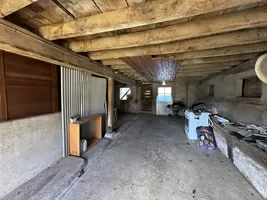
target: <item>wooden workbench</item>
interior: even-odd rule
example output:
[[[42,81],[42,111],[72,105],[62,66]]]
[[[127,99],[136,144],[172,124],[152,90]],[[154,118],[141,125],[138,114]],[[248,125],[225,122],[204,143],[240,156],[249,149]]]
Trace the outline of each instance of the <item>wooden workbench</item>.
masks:
[[[70,155],[76,156],[80,156],[81,154],[80,150],[81,138],[81,126],[86,123],[92,121],[94,121],[94,136],[91,140],[87,141],[88,145],[87,149],[88,148],[90,148],[96,144],[102,137],[102,114],[95,114],[93,115],[92,115],[82,119],[77,123],[69,123],[69,139],[70,151]]]

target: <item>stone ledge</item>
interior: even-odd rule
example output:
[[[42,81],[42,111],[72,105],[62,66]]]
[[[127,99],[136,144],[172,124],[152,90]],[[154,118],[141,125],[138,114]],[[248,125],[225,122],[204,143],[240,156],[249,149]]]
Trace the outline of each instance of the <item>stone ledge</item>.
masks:
[[[17,188],[7,195],[0,200],[19,200],[23,199],[32,200],[47,200],[60,198],[60,196],[64,194],[77,180],[82,174],[83,169],[86,165],[86,160],[82,158],[69,156],[58,162],[54,165],[48,168]]]
[[[230,135],[230,133],[214,121],[214,132],[216,143],[218,139],[218,147],[228,158],[232,160],[233,163],[239,170],[248,180],[258,191],[264,198],[267,198],[267,187],[266,189],[267,181],[267,154],[258,148],[244,141],[240,141],[235,137]]]

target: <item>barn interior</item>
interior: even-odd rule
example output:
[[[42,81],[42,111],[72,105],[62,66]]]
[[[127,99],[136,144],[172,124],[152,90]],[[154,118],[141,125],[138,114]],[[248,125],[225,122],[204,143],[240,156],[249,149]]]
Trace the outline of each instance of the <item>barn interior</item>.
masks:
[[[267,198],[267,16],[267,2],[263,0],[19,0],[0,0],[0,199],[6,200],[25,199],[181,199],[253,199],[258,200]]]

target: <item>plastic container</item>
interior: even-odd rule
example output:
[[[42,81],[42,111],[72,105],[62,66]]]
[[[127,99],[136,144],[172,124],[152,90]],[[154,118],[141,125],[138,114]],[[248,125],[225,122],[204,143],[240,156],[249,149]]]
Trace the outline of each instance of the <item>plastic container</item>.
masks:
[[[87,149],[87,140],[83,139],[79,142],[82,143],[80,145],[80,149],[82,155]]]

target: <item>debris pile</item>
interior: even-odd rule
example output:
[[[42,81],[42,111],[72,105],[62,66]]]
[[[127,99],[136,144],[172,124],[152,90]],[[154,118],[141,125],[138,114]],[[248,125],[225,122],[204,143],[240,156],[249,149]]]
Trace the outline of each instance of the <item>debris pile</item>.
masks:
[[[238,123],[233,122],[229,121],[229,120],[215,114],[213,119],[214,119],[220,124],[227,130],[231,133],[230,134],[236,137],[240,140],[242,140],[251,143],[251,144],[256,146],[262,150],[266,152],[267,152],[267,127],[263,126],[259,126],[254,124]]]

